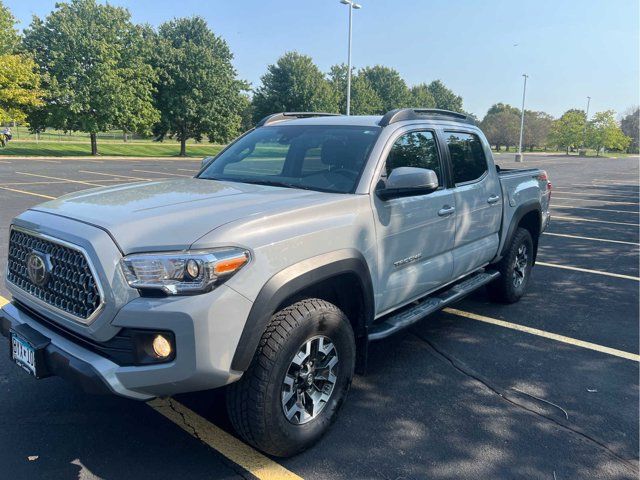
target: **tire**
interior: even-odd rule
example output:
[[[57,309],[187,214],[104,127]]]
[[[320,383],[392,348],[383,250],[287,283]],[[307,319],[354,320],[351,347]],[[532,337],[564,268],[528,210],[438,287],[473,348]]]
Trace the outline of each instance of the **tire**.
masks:
[[[488,285],[488,290],[490,298],[494,301],[508,304],[517,302],[521,298],[525,292],[530,278],[533,262],[533,243],[531,235],[528,230],[519,227],[515,232],[508,249],[501,261],[497,264],[496,269],[501,273],[500,277]],[[524,252],[524,259],[522,255]]]
[[[302,452],[320,439],[336,418],[337,414],[347,395],[354,373],[356,353],[354,335],[349,321],[342,311],[327,301],[316,299],[304,299],[274,314],[262,337],[251,364],[240,380],[229,386],[227,393],[227,407],[232,425],[240,436],[247,442],[262,451],[273,456],[286,457]],[[301,409],[299,399],[310,403],[311,393],[318,400],[315,404],[315,415],[311,416],[307,409]],[[304,357],[307,345],[319,354]],[[315,365],[323,367],[316,370],[307,361],[315,357]],[[283,405],[286,397],[291,398]],[[287,418],[285,408],[291,417]]]

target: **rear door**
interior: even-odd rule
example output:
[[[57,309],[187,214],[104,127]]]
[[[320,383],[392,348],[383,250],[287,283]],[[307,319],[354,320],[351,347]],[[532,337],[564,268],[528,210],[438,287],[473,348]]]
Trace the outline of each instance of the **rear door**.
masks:
[[[453,257],[454,262],[453,277],[456,278],[466,274],[489,262],[495,256],[499,241],[499,232],[502,212],[501,189],[497,172],[489,170],[489,163],[480,137],[472,131],[456,130],[444,130],[443,134],[450,162],[453,184],[456,209],[455,234]]]
[[[453,260],[452,252],[455,229],[455,206],[453,191],[447,188],[447,174],[441,150],[438,145],[435,132],[428,129],[411,129],[406,127],[396,134],[386,155],[384,165],[378,179],[382,183],[393,169],[406,166],[431,169],[436,172],[440,187],[432,193],[383,200],[373,193],[372,199],[378,245],[379,285],[376,312],[381,313],[406,303],[446,283],[451,279]]]

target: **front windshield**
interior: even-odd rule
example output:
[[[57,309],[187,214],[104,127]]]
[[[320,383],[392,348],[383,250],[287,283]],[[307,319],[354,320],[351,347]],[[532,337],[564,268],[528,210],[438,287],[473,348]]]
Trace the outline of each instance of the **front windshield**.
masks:
[[[216,157],[212,163],[197,178],[261,184],[339,193],[350,193],[354,192],[370,151],[379,132],[380,127],[347,126],[341,125],[284,125],[257,128],[239,139]]]

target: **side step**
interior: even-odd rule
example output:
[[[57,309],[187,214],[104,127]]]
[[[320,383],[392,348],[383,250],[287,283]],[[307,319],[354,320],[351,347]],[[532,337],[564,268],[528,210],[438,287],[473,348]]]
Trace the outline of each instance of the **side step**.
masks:
[[[460,282],[455,284],[446,290],[423,298],[411,306],[403,308],[399,313],[392,314],[383,321],[371,326],[368,335],[369,340],[379,340],[387,337],[415,323],[428,315],[437,311],[456,301],[461,299],[473,291],[497,278],[501,274],[497,271],[483,271],[474,274]]]

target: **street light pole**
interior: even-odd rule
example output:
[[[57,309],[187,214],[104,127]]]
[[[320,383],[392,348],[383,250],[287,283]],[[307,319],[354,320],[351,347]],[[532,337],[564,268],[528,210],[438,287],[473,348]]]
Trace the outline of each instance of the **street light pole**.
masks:
[[[583,136],[582,147],[583,151],[585,149],[586,141],[586,134],[588,119],[590,103],[591,96],[587,96],[587,103],[585,121],[583,131]]]
[[[515,161],[518,162],[523,162],[522,152],[523,132],[524,124],[525,106],[526,86],[528,75],[523,74],[524,80],[524,84],[522,101],[521,120],[519,142],[518,153],[516,154]]]
[[[349,18],[348,41],[348,59],[347,82],[346,112],[346,116],[350,116],[351,85],[351,55],[352,33],[352,11],[355,9],[360,9],[362,6],[356,3],[351,0],[341,0],[341,3],[347,5],[349,9]]]

